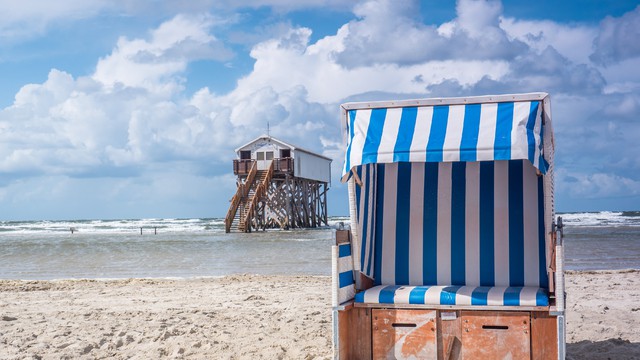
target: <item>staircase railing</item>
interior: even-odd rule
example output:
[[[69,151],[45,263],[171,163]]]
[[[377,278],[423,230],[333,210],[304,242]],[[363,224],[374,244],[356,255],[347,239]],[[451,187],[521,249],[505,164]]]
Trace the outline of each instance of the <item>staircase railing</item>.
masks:
[[[249,207],[245,217],[241,222],[244,226],[239,230],[246,232],[250,230],[251,224],[250,219],[253,217],[255,209],[257,208],[257,204],[260,200],[266,193],[274,172],[274,161],[272,161],[263,180],[257,187],[249,205]]]
[[[242,199],[246,197],[253,182],[255,178],[257,171],[257,163],[254,161],[245,182],[239,185],[236,192],[230,201],[231,203],[225,218],[225,232],[229,233],[234,219]]]

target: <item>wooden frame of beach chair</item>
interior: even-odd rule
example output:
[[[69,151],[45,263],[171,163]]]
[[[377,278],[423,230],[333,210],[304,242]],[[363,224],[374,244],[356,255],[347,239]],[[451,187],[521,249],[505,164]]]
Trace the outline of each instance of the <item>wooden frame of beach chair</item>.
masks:
[[[561,219],[554,223],[553,168],[554,144],[549,96],[545,93],[342,104],[347,147],[342,181],[349,181],[350,229],[336,230],[336,244],[333,248],[333,333],[334,355],[336,359],[565,359],[565,342],[563,252]]]

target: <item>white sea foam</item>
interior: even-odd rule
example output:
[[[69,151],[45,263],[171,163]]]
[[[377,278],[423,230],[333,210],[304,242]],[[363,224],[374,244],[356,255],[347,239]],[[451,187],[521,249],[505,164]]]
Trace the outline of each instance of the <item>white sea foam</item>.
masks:
[[[142,232],[186,232],[190,233],[195,232],[215,232],[224,231],[224,219],[118,219],[116,220],[89,220],[59,221],[10,221],[0,222],[0,234],[5,233],[38,234],[36,233],[70,233],[72,228],[74,233],[89,233],[93,234],[126,233],[139,232],[142,227]]]
[[[562,213],[557,215],[562,216],[564,224],[568,226],[610,227],[625,226],[640,226],[640,213],[635,211],[618,212],[610,211],[602,211],[600,212]]]

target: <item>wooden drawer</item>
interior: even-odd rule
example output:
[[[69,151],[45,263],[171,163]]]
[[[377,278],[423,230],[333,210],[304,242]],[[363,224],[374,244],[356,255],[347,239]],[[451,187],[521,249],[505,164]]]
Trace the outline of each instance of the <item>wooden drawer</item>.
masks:
[[[435,359],[437,355],[437,326],[435,310],[372,309],[372,335],[373,359]]]
[[[507,312],[463,311],[461,315],[462,323],[462,359],[530,359],[530,312]]]

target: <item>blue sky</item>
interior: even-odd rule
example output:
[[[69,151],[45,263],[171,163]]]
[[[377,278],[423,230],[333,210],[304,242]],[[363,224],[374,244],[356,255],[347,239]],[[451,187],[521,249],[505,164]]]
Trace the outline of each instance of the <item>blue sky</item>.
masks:
[[[329,199],[330,215],[348,214],[346,188],[338,180],[343,151],[338,105],[352,99],[371,100],[543,91],[551,93],[556,142],[556,204],[559,211],[640,209],[640,9],[638,1],[503,1],[279,0],[197,0],[193,1],[121,0],[0,1],[0,136],[0,220],[175,217],[223,217],[236,186],[231,170],[234,148],[265,132],[267,120],[274,136],[334,158],[334,179]]]

